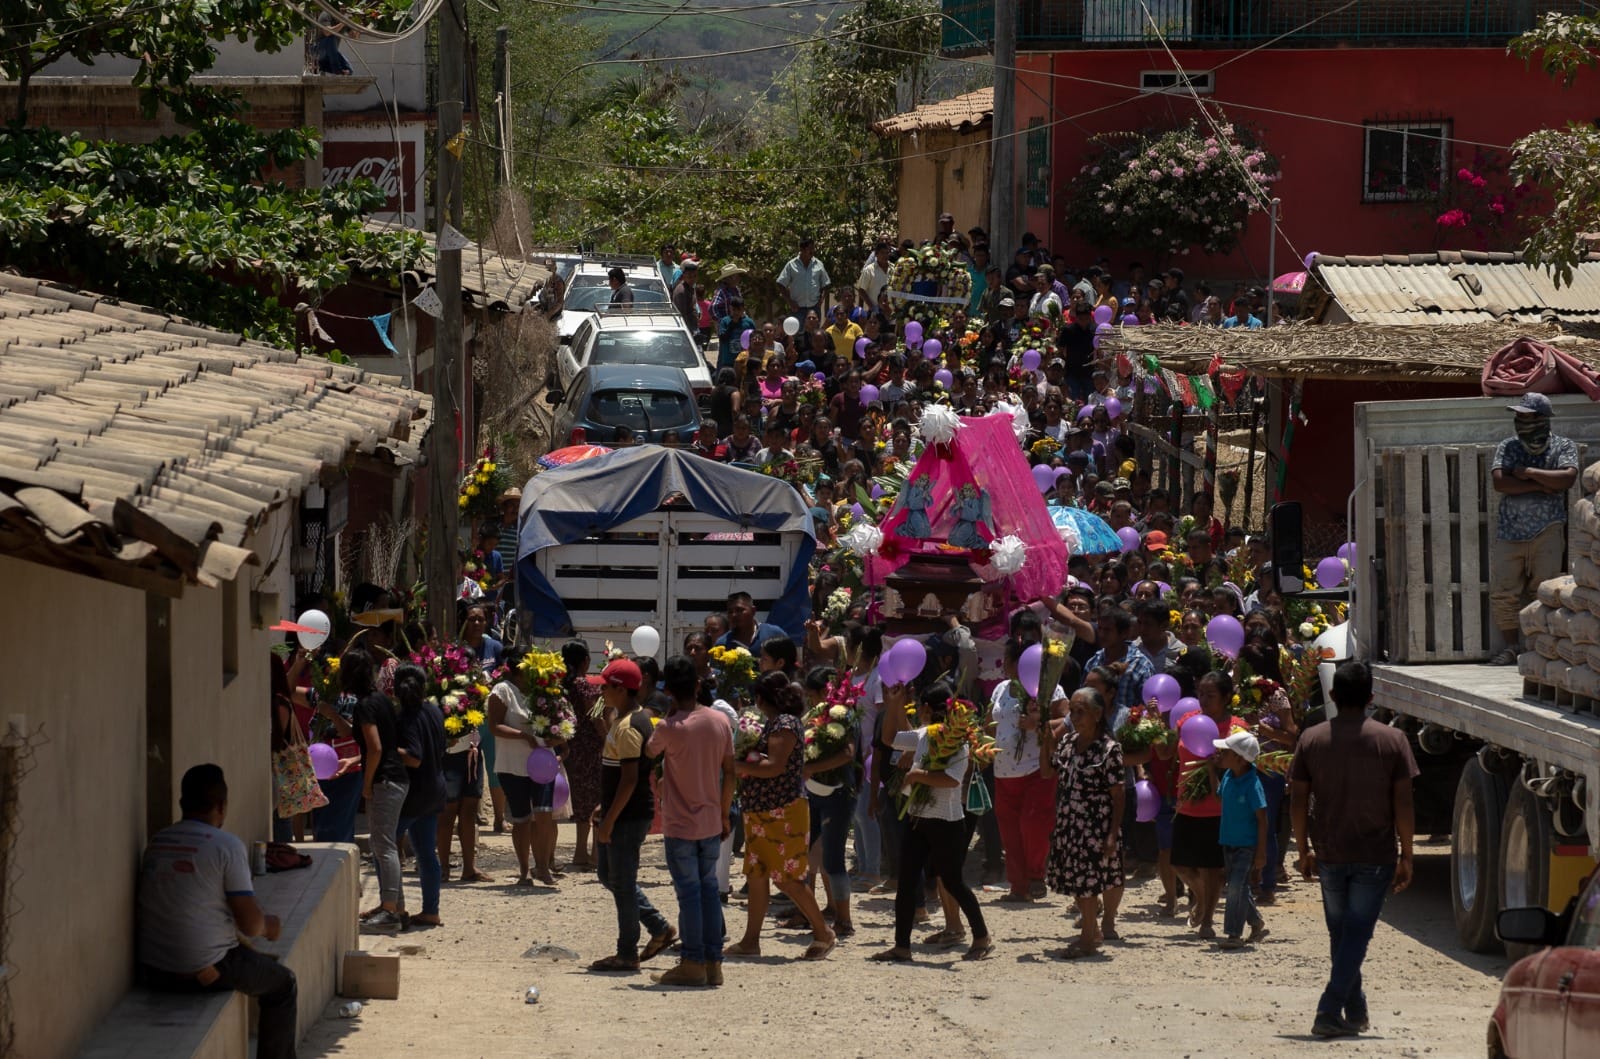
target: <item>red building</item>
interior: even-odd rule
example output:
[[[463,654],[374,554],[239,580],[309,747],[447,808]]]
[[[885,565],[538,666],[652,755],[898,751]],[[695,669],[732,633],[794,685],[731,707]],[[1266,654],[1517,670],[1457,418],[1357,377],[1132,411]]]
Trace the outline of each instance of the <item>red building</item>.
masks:
[[[1253,216],[1239,250],[1227,258],[1205,258],[1196,251],[1173,260],[1158,259],[1148,248],[1091,246],[1073,236],[1063,219],[1065,186],[1083,165],[1087,138],[1097,133],[1174,127],[1199,117],[1197,99],[1220,107],[1230,121],[1252,127],[1282,167],[1271,193],[1282,200],[1277,271],[1289,271],[1305,253],[1360,254],[1455,249],[1510,249],[1518,240],[1514,229],[1442,228],[1435,219],[1471,194],[1456,177],[1459,170],[1499,162],[1487,191],[1510,187],[1503,170],[1511,143],[1535,129],[1600,118],[1592,72],[1566,88],[1506,53],[1506,43],[1548,11],[1583,12],[1581,0],[1354,0],[1020,0],[1016,78],[1018,222],[1078,266],[1106,254],[1119,272],[1134,257],[1149,267],[1180,264],[1191,278],[1264,278],[1268,264],[1269,226],[1263,215]],[[995,0],[944,0],[943,45],[950,56],[989,52]]]

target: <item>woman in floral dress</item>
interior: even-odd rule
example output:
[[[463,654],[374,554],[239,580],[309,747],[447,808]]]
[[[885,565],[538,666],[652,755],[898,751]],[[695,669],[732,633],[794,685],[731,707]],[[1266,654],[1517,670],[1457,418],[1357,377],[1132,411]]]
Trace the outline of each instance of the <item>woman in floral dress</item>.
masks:
[[[1087,686],[1074,693],[1069,704],[1070,730],[1058,736],[1053,726],[1046,729],[1045,753],[1041,755],[1041,773],[1058,775],[1056,822],[1046,869],[1046,880],[1052,890],[1076,899],[1082,919],[1080,938],[1053,954],[1064,960],[1092,955],[1113,930],[1115,914],[1121,899],[1124,874],[1119,832],[1124,809],[1124,768],[1121,746],[1107,727],[1105,697]],[[1106,928],[1102,929],[1096,900],[1103,896]]]
[[[769,881],[792,900],[812,930],[814,939],[802,958],[820,961],[834,948],[837,938],[827,925],[810,889],[803,884],[809,867],[808,850],[810,834],[809,805],[804,787],[803,762],[802,693],[781,670],[765,672],[754,686],[754,700],[764,719],[763,733],[750,759],[735,762],[745,829],[745,872],[748,882],[747,926],[741,941],[724,949],[726,956],[760,956],[760,930],[769,905]]]
[[[564,762],[569,784],[571,809],[576,829],[575,853],[569,866],[574,869],[592,870],[598,862],[590,841],[590,819],[600,800],[601,752],[612,718],[603,708],[597,713],[592,713],[600,697],[600,687],[588,678],[591,663],[589,648],[581,641],[575,640],[563,645],[562,656],[567,675],[563,681],[568,700],[577,717],[577,733],[565,751]]]

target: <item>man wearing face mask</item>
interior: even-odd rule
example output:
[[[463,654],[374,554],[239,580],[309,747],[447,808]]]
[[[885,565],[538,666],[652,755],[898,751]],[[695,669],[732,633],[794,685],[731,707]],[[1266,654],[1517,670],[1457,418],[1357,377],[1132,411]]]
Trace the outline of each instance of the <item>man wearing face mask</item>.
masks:
[[[1493,462],[1493,486],[1501,495],[1495,544],[1491,553],[1490,596],[1492,616],[1507,645],[1489,661],[1496,666],[1516,664],[1519,641],[1518,611],[1530,601],[1540,583],[1563,573],[1567,492],[1578,476],[1578,453],[1574,441],[1551,432],[1552,406],[1547,396],[1533,392],[1507,408],[1515,414],[1514,436],[1501,441]]]

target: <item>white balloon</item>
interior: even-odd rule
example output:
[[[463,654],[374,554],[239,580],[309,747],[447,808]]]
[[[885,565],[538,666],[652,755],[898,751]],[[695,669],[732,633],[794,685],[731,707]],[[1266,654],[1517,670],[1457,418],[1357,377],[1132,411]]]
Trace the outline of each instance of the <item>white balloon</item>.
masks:
[[[656,653],[660,646],[661,640],[659,632],[651,626],[645,625],[639,627],[632,632],[631,643],[634,654],[641,657],[653,657]]]
[[[789,316],[783,322],[783,329],[785,334],[791,337],[795,336],[801,330],[801,322],[796,316]]]
[[[295,623],[314,631],[299,631],[296,635],[301,646],[308,651],[314,651],[325,643],[331,633],[331,620],[327,614],[319,610],[308,610],[300,615]]]

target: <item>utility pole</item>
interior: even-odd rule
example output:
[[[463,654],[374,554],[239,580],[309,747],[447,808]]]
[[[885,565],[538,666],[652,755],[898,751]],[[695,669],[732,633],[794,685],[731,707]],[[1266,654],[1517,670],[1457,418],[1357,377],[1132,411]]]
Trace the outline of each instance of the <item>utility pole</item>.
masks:
[[[428,611],[437,634],[447,643],[455,639],[459,525],[458,492],[461,472],[457,433],[460,426],[458,380],[462,351],[463,329],[460,249],[443,250],[447,225],[459,230],[463,222],[461,144],[457,139],[463,128],[465,38],[461,0],[444,0],[439,12],[439,60],[438,79],[435,224],[439,248],[436,252],[435,287],[441,306],[436,331],[432,374],[433,424],[429,440],[429,499],[426,577]]]
[[[511,183],[512,153],[513,149],[512,140],[509,59],[509,29],[501,25],[495,32],[495,46],[493,70],[497,152],[495,170],[495,187],[503,187]]]
[[[1015,177],[1015,88],[1017,0],[994,0],[994,22],[993,51],[994,72],[990,220],[990,241],[1001,253],[1009,256],[1017,244]]]
[[[1266,313],[1265,326],[1270,327],[1274,321],[1274,285],[1276,274],[1276,251],[1279,207],[1282,201],[1277,197],[1272,197],[1269,203],[1269,239],[1268,270],[1266,286]]]

